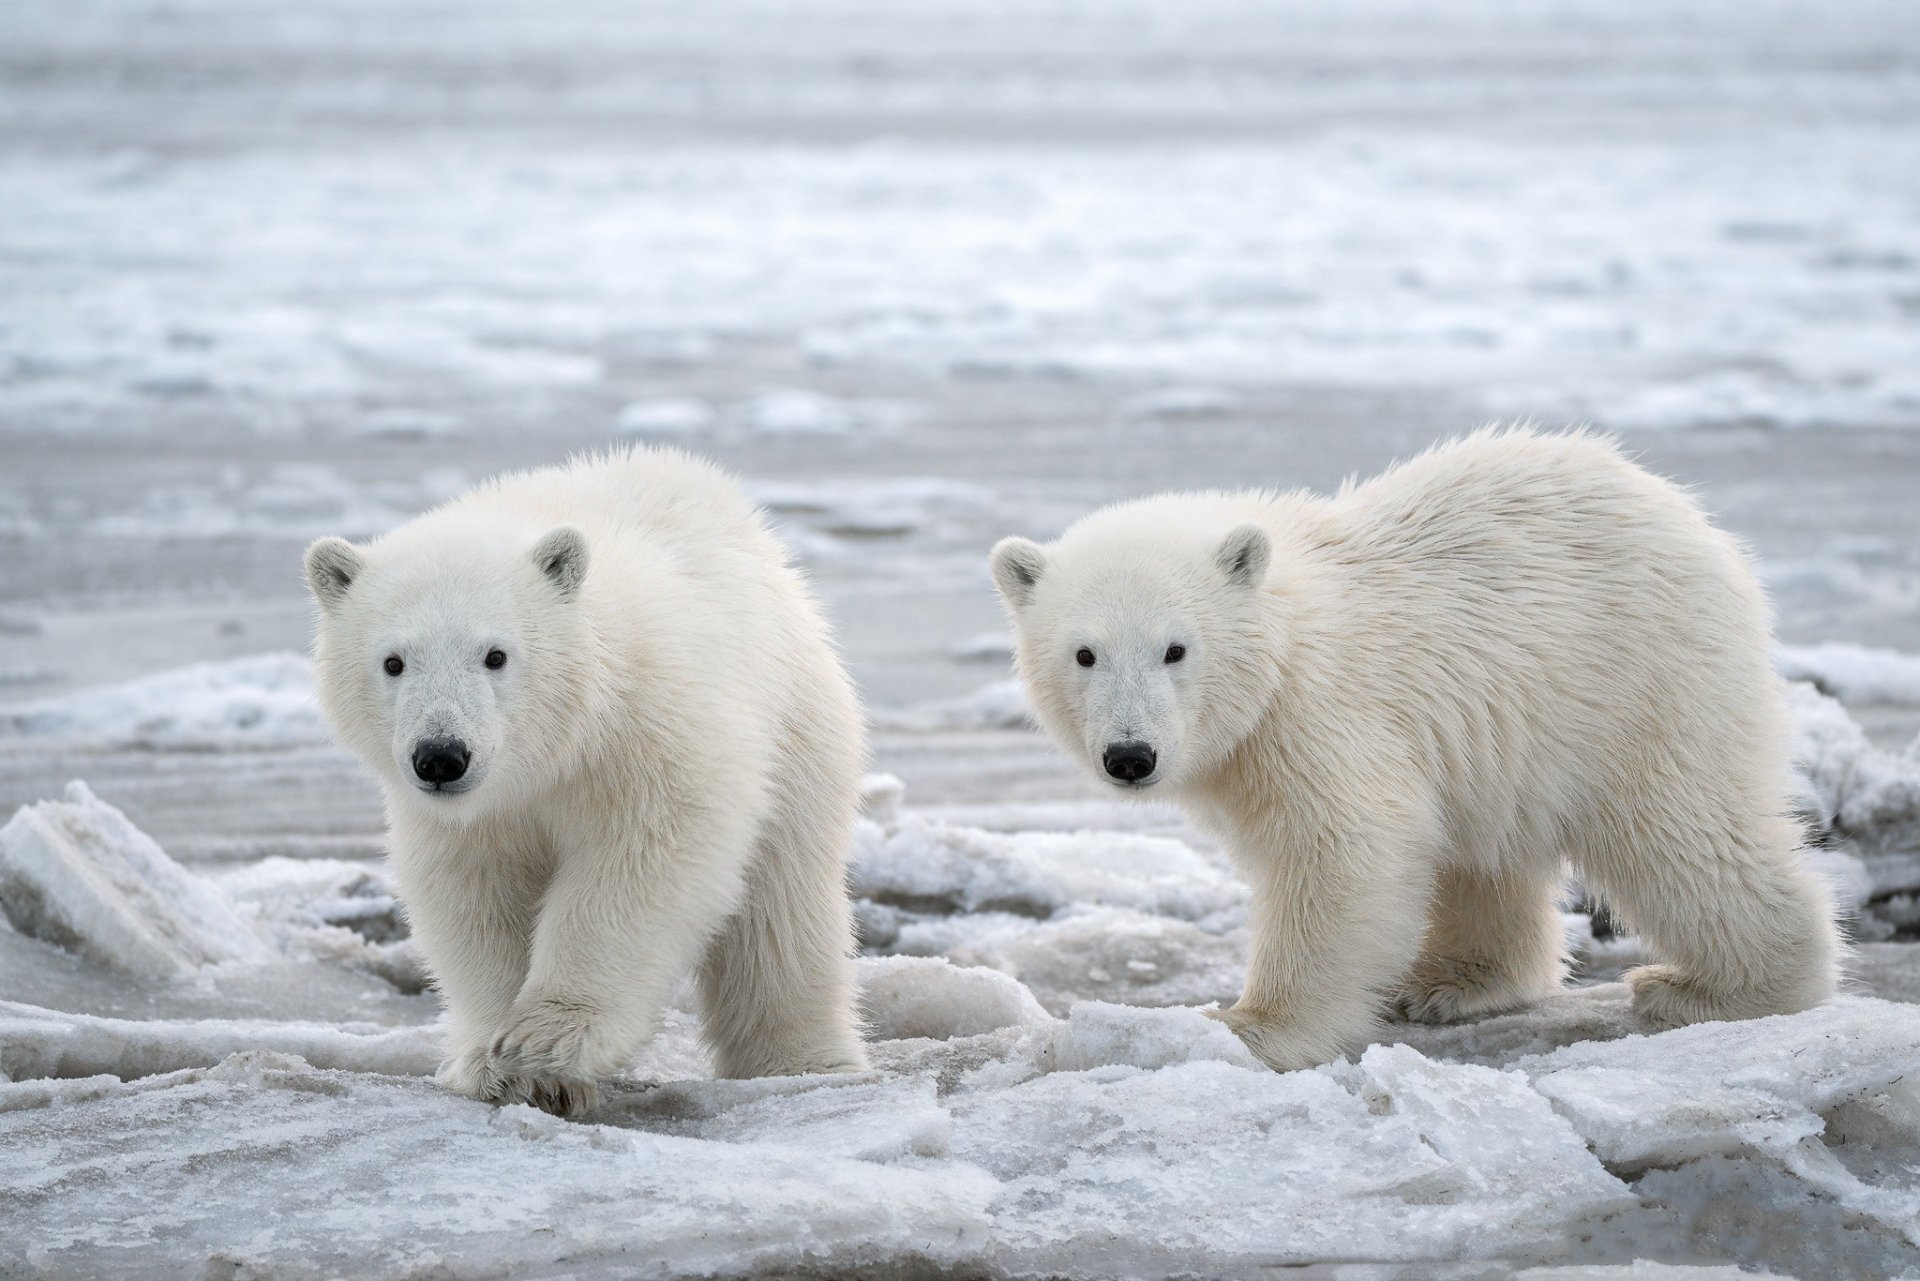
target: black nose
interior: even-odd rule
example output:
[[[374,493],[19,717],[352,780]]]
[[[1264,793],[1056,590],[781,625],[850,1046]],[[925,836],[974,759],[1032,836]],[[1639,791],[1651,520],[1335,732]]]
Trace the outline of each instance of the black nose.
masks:
[[[1118,780],[1130,783],[1136,782],[1153,774],[1157,760],[1157,754],[1149,744],[1136,741],[1109,744],[1103,752],[1103,765],[1109,775]]]
[[[439,785],[460,779],[466,771],[470,754],[466,744],[456,739],[434,739],[420,742],[413,751],[412,764],[417,777],[424,782]]]

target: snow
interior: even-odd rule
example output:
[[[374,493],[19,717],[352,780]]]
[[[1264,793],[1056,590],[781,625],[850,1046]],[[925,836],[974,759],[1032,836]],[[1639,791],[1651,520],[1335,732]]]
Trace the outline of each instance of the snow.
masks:
[[[1920,891],[1920,737],[1899,753],[1878,748],[1839,702],[1802,682],[1787,688],[1797,732],[1796,753],[1805,804],[1828,835],[1838,842],[1839,854],[1859,858],[1872,898]]]
[[[104,539],[214,538],[244,536],[306,541],[329,533],[361,540],[387,532],[424,507],[453,496],[467,487],[470,477],[459,468],[435,467],[403,478],[357,483],[329,463],[275,464],[262,474],[250,474],[234,464],[213,470],[212,480],[144,486],[139,502],[131,508],[100,515],[90,522],[89,532]]]
[[[1012,638],[1004,632],[983,632],[949,647],[948,654],[955,660],[961,662],[993,662],[1002,663],[1011,661],[1014,651]]]
[[[441,1045],[438,1024],[191,1017],[120,1018],[0,1001],[0,1212],[0,1270],[33,1274],[242,1266],[270,1276],[406,1276],[430,1266],[456,1277],[644,1256],[653,1274],[928,1267],[1073,1277],[1243,1273],[1337,1257],[1417,1266],[1473,1257],[1552,1265],[1578,1240],[1617,1240],[1623,1269],[1638,1252],[1688,1255],[1684,1207],[1738,1194],[1850,1215],[1845,1256],[1920,1263],[1913,1160],[1920,1147],[1920,1008],[1856,995],[1799,1015],[1640,1034],[1618,983],[1569,992],[1534,1009],[1454,1028],[1399,1025],[1353,1060],[1275,1075],[1194,1004],[1231,998],[1246,895],[1214,856],[1169,839],[1111,832],[995,833],[930,821],[904,805],[897,777],[870,777],[854,882],[860,901],[948,931],[947,955],[876,955],[857,962],[876,1070],[849,1077],[716,1082],[682,1009],[583,1123],[456,1098],[430,1081]],[[231,945],[170,981],[195,985],[292,956],[311,966],[355,963],[311,941],[314,933],[383,937],[405,929],[379,866],[338,860],[268,859],[201,877],[181,868],[78,784],[67,802],[26,809],[0,840],[8,856],[55,811],[92,836],[48,847],[35,866],[91,865],[108,849],[151,879],[146,902],[196,904],[195,927]],[[1169,1008],[1096,999],[1047,968],[1127,952],[1152,932],[1182,932],[1188,948],[1129,957],[1214,987]],[[59,938],[90,965],[102,935],[125,929],[94,914]],[[956,960],[1022,944],[1023,963]]]
[[[937,906],[950,912],[1002,912],[1042,919],[1080,903],[1122,907],[1183,921],[1206,921],[1243,903],[1244,891],[1229,875],[1178,841],[1130,834],[1093,832],[1004,834],[931,822],[908,815],[891,831],[864,822],[855,835],[853,884],[856,894],[882,902]]]
[[[870,1035],[882,1039],[928,1038],[941,1040],[978,1035],[1009,1027],[1045,1025],[1051,1018],[1026,987],[1002,972],[984,967],[962,967],[937,957],[888,956],[861,960],[858,977],[861,1003]]]
[[[1920,656],[1840,642],[1830,642],[1809,646],[1782,646],[1776,651],[1775,666],[1789,680],[1810,682],[1823,693],[1851,703],[1884,703],[1920,705]]]
[[[434,1262],[451,1275],[642,1255],[655,1275],[920,1264],[1066,1276],[1235,1275],[1280,1263],[1346,1258],[1435,1263],[1466,1257],[1553,1261],[1571,1238],[1644,1213],[1629,1176],[1645,1171],[1709,1180],[1731,1152],[1791,1186],[1855,1206],[1860,1236],[1893,1246],[1907,1237],[1897,1170],[1858,1179],[1842,1163],[1898,1156],[1916,1137],[1914,1114],[1887,1103],[1920,1046],[1920,1014],[1865,999],[1752,1027],[1711,1027],[1573,1048],[1503,1068],[1443,1061],[1405,1045],[1377,1045],[1353,1061],[1284,1076],[1230,1060],[1233,1038],[1196,1014],[1185,1033],[1176,1012],[1134,1012],[1171,1054],[1099,1053],[1146,1063],[1045,1064],[1044,1037],[1025,1033],[951,1078],[923,1067],[846,1078],[617,1084],[586,1122],[572,1125],[522,1107],[496,1110],[387,1073],[322,1068],[267,1048],[123,1084],[98,1078],[0,1085],[0,1132],[15,1158],[0,1175],[0,1222],[31,1214],[34,1232],[5,1234],[0,1264],[77,1273],[131,1263],[176,1269],[225,1256],[272,1275],[399,1275]],[[121,1188],[141,1188],[135,1214],[99,1219],[86,1189],[109,1152]],[[1107,1044],[1127,1017],[1076,1011],[1072,1030]],[[1657,1091],[1636,1125],[1631,1093],[1614,1098],[1603,1083],[1628,1076]],[[1822,1140],[1820,1114],[1879,1108]],[[1777,1065],[1825,1053],[1811,1082]],[[1800,1153],[1806,1142],[1841,1153],[1825,1164]],[[1696,1072],[1686,1066],[1701,1047],[1720,1047]],[[1734,1085],[1718,1078],[1758,1057]]]
[[[279,747],[328,742],[331,737],[313,697],[311,665],[303,655],[289,653],[268,653],[225,662],[210,662],[53,699],[0,710],[0,729],[11,735],[87,742],[93,745],[207,750]]]
[[[1192,1008],[1147,1009],[1088,1001],[1074,1003],[1051,1043],[1052,1064],[1059,1071],[1079,1071],[1112,1066],[1151,1069],[1192,1062],[1219,1062],[1250,1070],[1258,1067],[1250,1052],[1225,1025]]]
[[[1030,725],[1033,717],[1023,688],[1017,679],[1002,679],[983,685],[971,693],[953,698],[932,699],[904,707],[874,710],[869,719],[879,727],[920,731],[971,729],[1016,728]]]
[[[207,1068],[130,1084],[86,1101],[83,1121],[68,1107],[29,1107],[0,1113],[9,1152],[0,1220],[0,1268],[12,1274],[206,1270],[285,1277],[525,1274],[571,1260],[614,1260],[625,1253],[654,1277],[801,1267],[835,1272],[899,1257],[943,1263],[981,1254],[988,1180],[964,1170],[927,1169],[771,1142],[683,1136],[676,1129],[725,1133],[738,1107],[714,1106],[716,1118],[695,1128],[672,1116],[655,1131],[644,1110],[608,1124],[573,1127],[526,1108],[499,1109],[451,1098],[424,1082],[319,1070],[288,1056],[256,1051]],[[871,1094],[845,1100],[850,1125],[887,1126],[888,1110],[866,1113]],[[104,1218],[91,1190],[102,1189],[119,1208]],[[892,1108],[910,1126],[912,1099]],[[835,1083],[811,1088],[810,1095],[848,1088]],[[809,1098],[789,1111],[820,1110]]]
[[[694,436],[710,428],[716,416],[711,406],[700,400],[682,397],[632,402],[620,411],[615,429],[621,436],[674,438]]]
[[[834,398],[803,389],[779,389],[764,393],[745,406],[743,416],[748,426],[755,431],[773,434],[843,434],[860,424],[861,416],[854,408]]]
[[[1677,1265],[1637,1259],[1634,1263],[1611,1265],[1578,1265],[1563,1267],[1530,1268],[1513,1274],[1515,1281],[1791,1281],[1776,1273],[1747,1270],[1731,1265]]]
[[[1920,635],[1920,378],[1913,360],[1920,162],[1911,67],[1920,10],[1871,0],[1795,4],[1192,0],[816,0],[801,23],[759,0],[669,6],[500,0],[452,20],[440,0],[255,6],[224,0],[11,0],[0,99],[0,578],[0,821],[0,906],[0,1276],[1269,1276],[1287,1266],[1348,1281],[1597,1281],[1920,1276],[1920,1103],[1914,1094],[1920,924]],[[1616,976],[1645,950],[1565,915],[1582,986],[1525,1011],[1440,1029],[1396,1024],[1352,1062],[1275,1076],[1199,1007],[1235,999],[1249,949],[1245,890],[1220,851],[1167,805],[1122,805],[1034,732],[1020,688],[986,669],[1012,656],[982,558],[1000,534],[1046,535],[1096,505],[1166,487],[1334,485],[1497,414],[1614,429],[1754,546],[1779,615],[1816,866],[1859,936],[1849,998],[1795,1017],[1643,1035]],[[714,1081],[688,991],[583,1123],[457,1099],[433,1081],[438,1005],[382,860],[378,797],[312,707],[298,550],[317,534],[372,537],[501,468],[545,464],[615,438],[694,446],[747,481],[813,576],[872,714],[874,759],[852,876],[874,1071],[846,1078]]]
[[[1240,397],[1224,388],[1191,386],[1169,386],[1129,397],[1117,407],[1116,416],[1124,421],[1142,420],[1149,421],[1216,418],[1232,413],[1240,404]]]
[[[715,343],[742,332],[775,332],[816,365],[981,376],[1157,376],[1236,384],[1282,373],[1349,385],[1511,386],[1512,408],[1591,414],[1603,425],[1902,426],[1919,400],[1893,287],[1912,267],[1848,268],[1833,256],[1860,243],[1911,263],[1920,256],[1898,175],[1920,167],[1913,137],[1886,127],[1821,136],[1819,145],[1784,146],[1768,136],[1722,138],[1710,187],[1688,151],[1620,144],[1599,173],[1588,146],[1437,136],[1395,149],[1332,135],[1079,151],[1029,145],[917,147],[898,140],[806,153],[775,145],[624,151],[617,160],[519,143],[504,154],[413,156],[380,147],[297,158],[261,152],[146,166],[131,201],[111,156],[40,164],[0,180],[20,299],[44,320],[14,335],[16,376],[0,387],[0,419],[29,420],[40,410],[374,396],[445,380],[521,394],[604,385],[611,377],[604,351],[629,331],[685,331]],[[843,437],[870,425],[845,399],[802,387],[774,387],[744,408],[745,428],[769,436]],[[55,267],[107,242],[122,245],[130,270],[74,282]],[[489,295],[449,298],[380,285],[425,276],[489,281]],[[1793,234],[1771,239],[1741,234],[1741,212],[1771,207]],[[301,215],[298,238],[258,207],[222,195],[272,191],[275,211]],[[566,254],[547,230],[571,228]]]
[[[31,1078],[82,1078],[107,1075],[131,1079],[216,1063],[235,1053],[261,1050],[297,1055],[315,1066],[384,1074],[430,1075],[437,1069],[442,1041],[437,1027],[417,1027],[395,1030],[241,1020],[131,1021],[61,1013],[10,1001],[0,1001],[0,1073],[15,1081]]]
[[[1514,1064],[1576,1127],[1610,1168],[1632,1172],[1655,1165],[1672,1166],[1707,1156],[1748,1152],[1783,1158],[1826,1129],[1821,1115],[1845,1103],[1873,1096],[1898,1083],[1900,1098],[1910,1094],[1901,1078],[1920,1069],[1920,1008],[1845,996],[1810,1014],[1681,1028],[1655,1036],[1576,1044]]]
[[[263,961],[268,955],[217,889],[180,867],[118,810],[98,800],[83,782],[70,783],[64,799],[22,807],[0,832],[0,912],[15,930],[46,941],[75,948],[102,965],[133,975],[187,974],[216,961]]]
[[[357,435],[370,439],[384,441],[436,441],[457,437],[461,431],[461,422],[453,415],[439,410],[399,407],[371,410],[353,424],[352,430]]]

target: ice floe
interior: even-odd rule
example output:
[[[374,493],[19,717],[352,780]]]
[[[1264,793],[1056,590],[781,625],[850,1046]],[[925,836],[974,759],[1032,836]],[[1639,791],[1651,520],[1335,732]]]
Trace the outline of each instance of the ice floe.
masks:
[[[292,746],[328,742],[331,737],[314,699],[310,661],[295,653],[269,653],[221,662],[201,663],[151,676],[12,707],[0,707],[0,729],[12,735],[86,742],[91,745],[202,750]]]

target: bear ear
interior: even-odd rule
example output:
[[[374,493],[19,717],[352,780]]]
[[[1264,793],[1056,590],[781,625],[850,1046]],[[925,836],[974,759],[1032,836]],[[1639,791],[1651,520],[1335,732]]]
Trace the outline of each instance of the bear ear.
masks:
[[[530,558],[543,575],[554,584],[564,598],[570,599],[576,595],[587,571],[589,556],[588,547],[584,534],[574,526],[562,525],[546,533],[533,548]]]
[[[316,601],[325,609],[334,609],[344,601],[352,583],[364,568],[364,559],[358,549],[341,537],[322,537],[310,545],[304,556],[304,571],[308,586]]]
[[[1231,531],[1215,552],[1215,562],[1233,584],[1240,586],[1256,586],[1264,581],[1271,557],[1270,539],[1264,530],[1254,524],[1244,524]]]
[[[1019,609],[1028,603],[1045,567],[1046,559],[1044,550],[1031,540],[1020,537],[1006,537],[996,544],[990,554],[990,567],[998,591],[1010,608]]]

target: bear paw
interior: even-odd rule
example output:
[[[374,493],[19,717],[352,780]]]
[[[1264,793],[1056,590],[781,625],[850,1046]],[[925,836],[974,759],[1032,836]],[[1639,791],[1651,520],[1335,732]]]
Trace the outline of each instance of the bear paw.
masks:
[[[727,1047],[719,1047],[715,1054],[715,1076],[724,1079],[746,1079],[766,1077],[859,1073],[870,1070],[870,1063],[862,1047],[836,1045],[823,1048],[769,1052],[760,1049],[744,1052]]]
[[[1201,1009],[1203,1014],[1228,1025],[1261,1063],[1277,1071],[1289,1071],[1321,1065],[1338,1057],[1341,1051],[1338,1047],[1317,1044],[1283,1021],[1272,1016],[1238,1006],[1228,1008],[1209,1007]]]
[[[598,1089],[594,1082],[551,1078],[509,1077],[496,1082],[490,1101],[501,1105],[523,1103],[562,1118],[577,1118],[592,1110],[598,1101]]]
[[[483,1045],[458,1054],[441,1067],[438,1078],[447,1088],[472,1098],[498,1105],[524,1103],[562,1117],[578,1117],[596,1105],[598,1093],[592,1081],[507,1074],[488,1046]]]
[[[1740,1013],[1724,1009],[1719,998],[1685,976],[1673,965],[1651,964],[1629,970],[1622,978],[1630,989],[1633,1012],[1644,1023],[1657,1029],[1668,1029],[1694,1023],[1741,1017]]]
[[[1389,1005],[1393,1013],[1406,1021],[1437,1024],[1458,1022],[1516,1010],[1549,996],[1558,987],[1542,985],[1539,991],[1528,991],[1512,975],[1483,966],[1456,962],[1423,970],[1410,976]]]
[[[517,1004],[487,1052],[480,1083],[484,1096],[496,1102],[525,1102],[560,1115],[577,1115],[592,1105],[595,1080],[602,1074],[604,1055],[597,1026],[597,1011],[579,1002],[549,998]]]
[[[490,1047],[483,1044],[465,1050],[447,1059],[441,1066],[435,1078],[453,1092],[479,1099],[485,1099],[486,1066]]]

